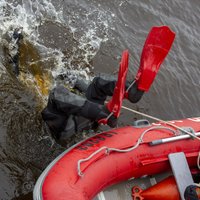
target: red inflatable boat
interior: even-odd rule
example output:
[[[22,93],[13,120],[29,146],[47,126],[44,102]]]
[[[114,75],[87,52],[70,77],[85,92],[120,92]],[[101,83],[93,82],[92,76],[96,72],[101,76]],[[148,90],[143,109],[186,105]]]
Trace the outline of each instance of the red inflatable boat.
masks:
[[[200,141],[198,140],[200,128],[200,118],[190,118],[182,120],[170,121],[170,123],[190,133],[189,135],[177,129],[172,126],[165,123],[160,123],[154,124],[143,123],[133,126],[129,126],[110,130],[93,136],[65,151],[52,162],[45,170],[39,178],[34,189],[34,200],[92,200],[99,192],[112,185],[128,179],[141,177],[147,175],[152,175],[172,170],[171,169],[169,159],[169,155],[173,153],[182,152],[185,156],[190,169],[197,168],[197,162],[200,149]],[[192,139],[191,135],[195,135]]]

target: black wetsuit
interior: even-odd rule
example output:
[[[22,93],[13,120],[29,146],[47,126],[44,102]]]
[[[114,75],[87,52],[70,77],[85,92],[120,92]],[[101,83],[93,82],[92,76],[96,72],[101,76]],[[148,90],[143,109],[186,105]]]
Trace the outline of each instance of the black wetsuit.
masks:
[[[82,87],[84,88],[88,88],[84,90],[86,98],[75,94],[71,92],[63,86],[59,86],[53,89],[50,93],[47,106],[42,112],[42,117],[44,121],[45,121],[54,137],[58,139],[66,139],[70,137],[74,134],[81,131],[85,128],[92,128],[95,122],[103,118],[105,118],[110,114],[104,105],[107,96],[112,96],[116,84],[116,80],[108,80],[111,78],[103,77],[95,77],[91,83],[88,87]],[[137,84],[135,84],[130,88],[128,99],[134,103],[138,102],[141,98],[144,92],[137,89]],[[108,121],[108,125],[111,127],[115,127],[117,123],[116,117],[112,116]],[[76,86],[83,86],[84,83],[77,82]],[[127,81],[126,88],[130,85]]]

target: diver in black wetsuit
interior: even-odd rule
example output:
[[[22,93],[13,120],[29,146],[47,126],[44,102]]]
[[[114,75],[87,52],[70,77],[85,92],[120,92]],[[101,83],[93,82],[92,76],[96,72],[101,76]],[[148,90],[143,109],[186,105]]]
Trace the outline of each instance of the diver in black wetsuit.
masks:
[[[54,137],[58,140],[63,140],[67,139],[76,133],[78,133],[86,129],[92,129],[97,126],[99,119],[107,118],[110,113],[104,104],[107,96],[112,96],[116,84],[116,80],[111,80],[107,77],[95,77],[92,82],[88,85],[82,80],[77,80],[75,87],[85,93],[85,97],[80,96],[75,94],[71,92],[63,86],[59,86],[53,89],[50,93],[47,106],[45,108],[42,112],[42,117]],[[144,91],[138,89],[136,82],[130,89],[128,93],[128,99],[133,103],[138,102],[141,98],[144,92]],[[112,115],[108,120],[108,125],[111,127],[115,127],[117,124],[117,119]],[[126,85],[127,89],[130,84],[127,82]]]

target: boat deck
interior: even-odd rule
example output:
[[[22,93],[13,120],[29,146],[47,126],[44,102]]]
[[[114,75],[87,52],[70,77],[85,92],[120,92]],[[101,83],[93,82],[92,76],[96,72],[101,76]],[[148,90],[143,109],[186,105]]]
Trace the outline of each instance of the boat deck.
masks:
[[[161,181],[172,174],[171,172],[167,172],[167,173],[160,174],[153,176],[149,176],[137,179],[131,179],[127,181],[123,182],[120,183],[110,187],[97,195],[97,197],[92,200],[132,200],[132,189],[134,186],[138,186],[142,189],[145,189],[150,187]]]

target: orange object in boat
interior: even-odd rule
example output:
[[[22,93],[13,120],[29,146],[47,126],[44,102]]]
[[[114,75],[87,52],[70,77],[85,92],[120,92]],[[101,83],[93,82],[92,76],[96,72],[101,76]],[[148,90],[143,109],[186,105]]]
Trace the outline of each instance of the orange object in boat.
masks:
[[[176,200],[180,199],[180,197],[177,185],[176,184],[175,178],[172,176],[171,176],[167,178],[153,186],[145,190],[143,190],[138,187],[137,186],[133,187],[132,192],[133,200],[171,200]]]

